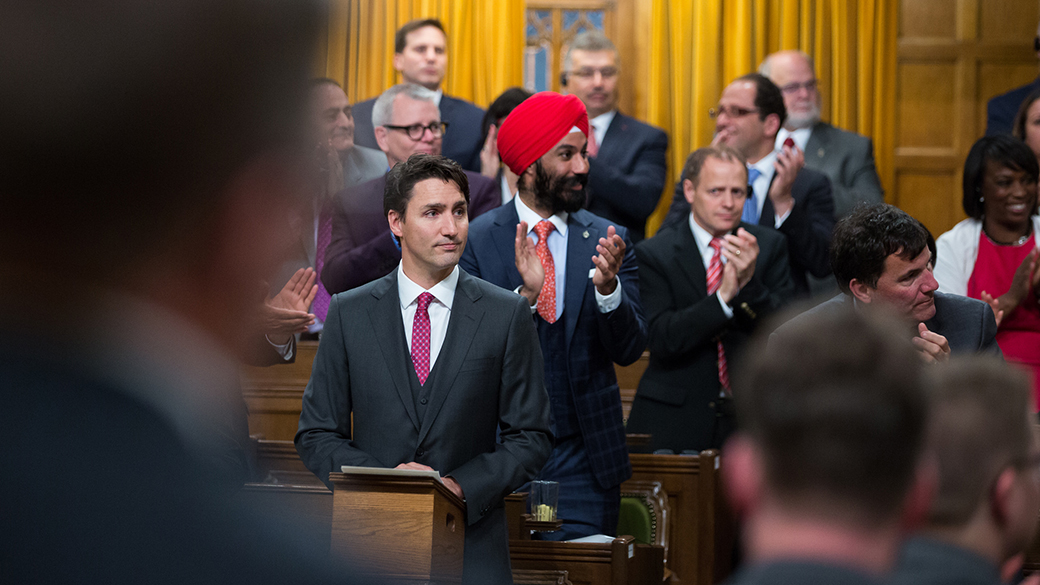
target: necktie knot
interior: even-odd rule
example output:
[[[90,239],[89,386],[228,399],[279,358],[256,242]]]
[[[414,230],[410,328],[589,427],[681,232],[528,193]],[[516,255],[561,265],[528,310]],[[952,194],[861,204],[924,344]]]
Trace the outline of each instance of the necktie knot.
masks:
[[[716,254],[719,254],[723,245],[723,241],[722,238],[714,237],[709,241],[709,246],[714,250]]]
[[[555,230],[555,226],[550,220],[542,220],[534,226],[534,230],[539,239],[539,243],[546,241],[548,234]]]
[[[762,174],[760,170],[756,168],[751,167],[748,172],[748,180],[749,184],[753,184]]]
[[[418,306],[417,311],[425,312],[428,308],[431,303],[435,298],[430,292],[424,292],[419,295],[417,302]]]

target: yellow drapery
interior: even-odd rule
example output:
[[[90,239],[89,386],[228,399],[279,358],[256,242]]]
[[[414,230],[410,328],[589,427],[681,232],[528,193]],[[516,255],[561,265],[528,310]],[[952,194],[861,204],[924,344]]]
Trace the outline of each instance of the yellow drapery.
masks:
[[[648,223],[648,234],[654,232],[663,218],[686,157],[693,149],[710,143],[715,125],[707,114],[725,86],[736,77],[755,70],[766,55],[777,50],[800,49],[814,57],[822,97],[824,119],[840,127],[872,137],[883,186],[891,193],[893,182],[893,164],[897,17],[898,5],[894,0],[651,0],[651,18],[647,120],[667,131],[670,137],[668,186],[657,210]]]
[[[319,57],[325,68],[320,74],[342,82],[352,103],[373,97],[402,80],[392,66],[395,30],[409,21],[421,18],[439,18],[444,25],[448,36],[448,70],[442,87],[446,93],[469,100],[484,107],[508,87],[522,85],[525,9],[525,0],[331,0],[326,41],[322,44],[325,54]]]

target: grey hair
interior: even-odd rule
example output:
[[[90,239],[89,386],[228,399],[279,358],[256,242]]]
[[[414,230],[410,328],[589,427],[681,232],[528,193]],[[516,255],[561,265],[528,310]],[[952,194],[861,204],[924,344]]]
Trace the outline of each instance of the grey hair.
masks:
[[[773,57],[778,53],[772,53],[763,60],[758,69],[758,73],[772,79],[770,74]],[[794,50],[790,51],[782,51],[785,52],[792,52],[801,56],[806,59],[811,70],[814,72],[816,71],[815,66],[814,59],[809,55],[803,51],[799,50]]]
[[[563,67],[563,71],[568,72],[572,69],[572,51],[579,50],[590,52],[609,51],[613,51],[615,58],[615,65],[620,69],[620,55],[615,45],[600,30],[588,30],[575,36],[569,46],[564,58]]]
[[[432,102],[436,104],[436,92],[416,84],[405,83],[396,85],[383,92],[375,101],[372,112],[372,121],[373,127],[385,126],[391,122],[394,100],[398,95],[403,94],[414,100]]]

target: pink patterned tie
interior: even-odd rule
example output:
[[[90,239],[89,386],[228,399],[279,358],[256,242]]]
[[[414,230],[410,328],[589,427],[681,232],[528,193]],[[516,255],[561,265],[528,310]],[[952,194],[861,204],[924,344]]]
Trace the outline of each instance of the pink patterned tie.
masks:
[[[723,268],[721,260],[721,248],[724,241],[720,238],[713,238],[709,244],[714,251],[707,270],[707,281],[708,295],[712,295],[716,293],[721,283],[722,270]],[[718,376],[720,383],[726,394],[730,394],[730,387],[728,371],[724,348],[720,338],[716,338],[717,346],[717,354]]]
[[[537,302],[537,312],[545,321],[551,324],[556,321],[556,312],[555,271],[554,262],[547,243],[548,234],[556,228],[549,220],[543,220],[536,224],[534,229],[539,239],[535,247],[536,252],[544,270],[544,281]]]
[[[429,375],[430,367],[430,336],[431,326],[428,311],[428,307],[435,297],[430,292],[424,292],[417,298],[417,308],[413,319],[411,357],[420,384],[424,384]]]
[[[316,267],[318,290],[312,303],[312,312],[320,321],[324,322],[328,312],[331,296],[321,281],[321,277],[325,262],[325,252],[331,240],[332,224],[331,211],[327,205],[320,212],[317,232],[316,255]]]

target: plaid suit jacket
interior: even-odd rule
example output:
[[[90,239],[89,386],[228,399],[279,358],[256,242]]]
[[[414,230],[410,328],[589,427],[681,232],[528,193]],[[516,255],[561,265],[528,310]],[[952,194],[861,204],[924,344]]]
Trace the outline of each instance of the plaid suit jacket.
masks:
[[[625,228],[614,226],[626,244],[625,256],[618,277],[623,290],[620,307],[609,313],[601,313],[596,304],[594,287],[590,275],[599,238],[606,236],[610,222],[583,209],[568,216],[568,244],[565,274],[566,282],[564,302],[565,340],[568,350],[569,390],[573,396],[583,437],[592,469],[598,483],[605,488],[616,486],[631,476],[619,391],[613,364],[629,365],[639,358],[647,343],[647,326],[640,303],[637,263],[632,243]],[[459,264],[466,272],[509,290],[516,290],[523,283],[515,266],[515,232],[519,221],[515,205],[507,204],[481,216],[470,225],[468,243]]]

